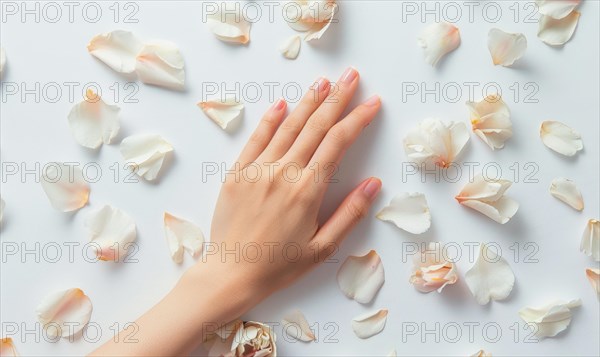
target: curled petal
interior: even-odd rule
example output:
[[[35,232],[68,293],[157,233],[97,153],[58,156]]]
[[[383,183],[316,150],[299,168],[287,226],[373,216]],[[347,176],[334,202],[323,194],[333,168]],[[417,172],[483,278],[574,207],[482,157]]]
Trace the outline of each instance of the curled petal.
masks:
[[[174,216],[166,212],[164,214],[164,225],[166,237],[172,258],[174,262],[179,263],[183,262],[183,252],[184,250],[194,257],[199,256],[203,249],[204,237],[202,232],[199,227],[190,222]]]
[[[279,49],[283,56],[289,59],[296,59],[299,53],[301,44],[301,38],[297,35],[293,35],[293,36],[285,40],[281,45]]]
[[[568,328],[572,318],[572,314],[571,309],[581,305],[581,300],[577,299],[569,302],[559,301],[552,302],[537,308],[525,307],[519,311],[519,315],[525,322],[534,326],[534,335],[540,339],[547,337],[553,337]]]
[[[546,146],[556,152],[566,156],[573,156],[579,151],[583,149],[583,142],[580,134],[563,123],[556,121],[545,121],[541,123],[540,134],[542,141]]]
[[[309,324],[305,317],[300,310],[295,310],[284,317],[282,322],[284,331],[291,337],[300,341],[309,342],[315,340],[315,336],[311,329]]]
[[[6,64],[6,54],[4,48],[0,47],[0,77],[1,79],[4,72],[4,68]]]
[[[158,135],[154,134],[138,134],[127,137],[121,142],[120,149],[122,155],[128,166],[138,175],[149,181],[156,179],[163,164],[165,158],[167,154],[173,151],[171,144]]]
[[[425,61],[432,66],[434,66],[439,62],[442,57],[458,48],[461,42],[459,29],[455,26],[446,22],[442,22],[429,25],[423,31],[418,39],[419,45],[424,49],[425,57]]]
[[[329,10],[330,11],[327,17],[316,23],[308,29],[307,35],[304,37],[305,41],[309,41],[316,40],[320,39],[330,26],[333,23],[335,14],[336,14],[338,5],[336,3],[332,3]]]
[[[388,206],[384,207],[376,216],[380,220],[393,222],[399,228],[414,234],[420,234],[425,232],[430,228],[431,222],[431,217],[428,205],[424,194],[420,193],[401,193],[394,197]]]
[[[568,15],[561,19],[555,19],[549,16],[543,16],[539,21],[538,32],[537,37],[545,43],[552,46],[561,46],[570,40],[574,33],[577,26],[580,15],[579,11],[573,11]]]
[[[121,73],[128,74],[134,72],[136,67],[136,57],[143,46],[142,42],[130,31],[117,30],[111,32],[95,36],[90,42],[87,47],[89,53],[103,62],[115,71]]]
[[[568,15],[580,4],[581,0],[536,0],[536,4],[538,8],[538,12],[543,15],[551,17],[555,19],[562,19]]]
[[[435,242],[430,242],[421,252],[413,257],[413,270],[409,282],[419,291],[423,293],[428,293],[437,290],[440,294],[444,287],[456,283],[458,280],[455,264],[444,259],[441,243]]]
[[[108,105],[94,92],[90,89],[88,89],[84,100],[74,106],[68,116],[70,128],[77,142],[81,145],[88,148],[95,149],[103,144],[110,144],[120,130],[119,117],[120,108],[115,105]]]
[[[385,280],[384,269],[379,255],[372,249],[369,253],[363,256],[349,256],[344,262],[338,271],[337,276],[337,281],[340,288],[346,296],[359,302],[365,304],[370,302],[381,288]]]
[[[504,148],[504,142],[512,136],[512,123],[510,119],[510,113],[508,108],[499,95],[490,95],[479,102],[468,102],[466,103],[471,115],[471,121],[473,132],[483,140],[492,150]]]
[[[550,188],[550,193],[555,197],[563,202],[567,204],[576,210],[581,211],[584,207],[584,203],[583,198],[578,188],[573,181],[565,178],[557,178],[552,181]]]
[[[162,41],[148,44],[141,49],[136,58],[136,72],[142,82],[177,90],[183,90],[185,81],[184,60],[177,46],[171,42]]]
[[[600,269],[594,268],[587,268],[586,271],[586,275],[592,286],[600,298]]]
[[[388,309],[380,309],[373,312],[363,314],[354,318],[351,323],[352,323],[352,328],[357,337],[364,339],[369,338],[375,335],[380,333],[384,328],[386,323],[388,313]]]
[[[8,337],[9,338],[1,338],[0,341],[0,356],[13,357],[20,356],[15,346],[14,346],[12,338]]]
[[[301,0],[299,1],[291,1],[289,6],[285,7],[286,14],[286,19],[290,27],[297,31],[306,33],[304,41],[319,40],[334,21],[334,17],[338,9],[338,5],[332,0],[323,0],[307,1]]]
[[[580,246],[580,251],[584,253],[585,255],[590,256],[596,261],[600,261],[600,221],[595,219],[590,219],[587,224],[583,234]]]
[[[44,327],[48,335],[53,338],[58,337],[69,337],[79,332],[86,326],[90,319],[92,312],[92,303],[88,296],[80,289],[75,288],[55,292],[48,295],[41,301],[36,310],[37,316],[39,321]]]
[[[136,238],[136,226],[134,220],[127,214],[119,209],[106,204],[100,209],[89,214],[85,223],[85,225],[91,235],[90,239],[96,247],[98,259],[105,261],[118,261],[125,256],[129,248]]]
[[[519,207],[519,203],[512,199],[504,196],[504,192],[511,186],[511,182],[506,180],[486,179],[481,175],[477,175],[472,182],[468,183],[455,198],[459,203],[482,213],[497,222],[503,224],[507,223],[517,211]]]
[[[465,280],[472,294],[480,305],[486,305],[490,300],[502,300],[508,297],[514,286],[515,277],[513,272],[506,260],[488,248],[485,244],[481,244],[479,255],[473,267],[466,272],[465,276]]]
[[[247,44],[250,40],[250,34],[251,24],[244,16],[240,4],[236,2],[225,2],[215,3],[217,7],[215,12],[207,15],[207,24],[209,28],[219,40],[236,44]]]
[[[488,34],[488,48],[492,57],[494,65],[510,66],[524,55],[527,47],[527,39],[522,33],[508,33],[496,28],[492,28]]]
[[[242,114],[245,106],[234,98],[229,97],[222,101],[215,100],[203,102],[199,102],[198,105],[205,114],[225,131],[230,123],[239,118]]]
[[[90,190],[89,184],[85,180],[82,172],[80,168],[62,163],[54,162],[46,165],[42,175],[40,183],[52,206],[57,210],[64,212],[69,212],[77,210],[86,205],[88,201]]]

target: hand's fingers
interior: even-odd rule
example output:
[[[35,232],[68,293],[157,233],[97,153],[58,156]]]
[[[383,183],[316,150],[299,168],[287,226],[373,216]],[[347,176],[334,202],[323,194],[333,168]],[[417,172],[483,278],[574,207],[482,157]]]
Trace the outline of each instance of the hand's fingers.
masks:
[[[259,159],[259,161],[269,162],[279,160],[289,149],[309,118],[313,113],[322,103],[329,93],[330,87],[330,82],[325,78],[320,78],[310,89],[304,96],[296,107],[283,122],[273,138]]]
[[[327,250],[331,253],[331,244],[340,244],[348,234],[362,218],[366,216],[372,203],[379,192],[382,185],[381,181],[377,178],[372,177],[364,181],[348,195],[325,224],[318,231],[313,240],[320,249]]]
[[[270,142],[277,130],[285,114],[287,105],[286,101],[282,99],[278,99],[267,111],[246,144],[237,161],[241,167],[243,167],[252,162],[260,155]]]
[[[353,68],[348,68],[340,78],[331,94],[327,97],[322,105],[313,113],[285,156],[288,161],[297,163],[302,166],[306,165],[330,128],[336,123],[350,101],[358,85],[359,76],[357,71]]]

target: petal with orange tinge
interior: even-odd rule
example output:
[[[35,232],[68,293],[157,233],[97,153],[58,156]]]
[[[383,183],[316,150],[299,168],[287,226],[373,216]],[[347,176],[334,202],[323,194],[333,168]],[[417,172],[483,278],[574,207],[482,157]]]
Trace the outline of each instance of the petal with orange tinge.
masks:
[[[519,313],[520,317],[533,328],[533,333],[539,340],[548,337],[553,337],[567,329],[570,324],[572,317],[571,309],[581,305],[581,300],[577,299],[569,302],[559,301],[554,301],[540,307],[526,307],[520,310]]]
[[[207,15],[206,21],[209,28],[218,39],[222,41],[237,44],[247,44],[250,40],[250,34],[251,24],[245,17],[243,13],[242,8],[238,2],[230,2],[215,3],[216,8],[214,12]]]
[[[527,39],[522,33],[508,33],[496,28],[492,28],[488,34],[488,48],[493,60],[494,65],[510,66],[524,55],[527,48]]]
[[[15,357],[20,356],[15,346],[14,346],[12,338],[8,337],[9,338],[1,338],[0,341],[0,356],[13,357]]]
[[[99,95],[90,89],[88,89],[84,100],[74,106],[68,116],[68,120],[71,131],[77,142],[81,145],[88,148],[95,149],[104,143],[109,145],[118,133],[120,128],[119,119],[120,108],[115,105],[108,105],[101,99]]]
[[[88,324],[93,310],[91,300],[81,289],[75,288],[64,290],[55,292],[48,295],[41,301],[36,310],[37,315],[39,322],[43,325],[46,332],[51,338],[60,337],[69,337],[79,332]]]
[[[212,120],[224,130],[228,129],[228,126],[242,115],[244,108],[244,104],[231,97],[229,97],[222,101],[218,100],[213,100],[197,103],[198,107]]]
[[[547,147],[560,154],[567,156],[574,156],[579,151],[583,150],[583,142],[579,133],[561,122],[555,121],[545,121],[541,123],[540,132],[540,136],[543,142]]]
[[[436,290],[440,294],[446,285],[454,284],[458,281],[458,277],[454,263],[445,259],[442,245],[438,242],[429,242],[419,253],[413,256],[413,264],[412,273],[409,282],[420,292],[425,293],[429,293]]]
[[[580,250],[582,252],[586,255],[592,257],[596,261],[600,261],[600,221],[595,219],[589,219],[581,239]]]
[[[586,271],[586,275],[592,286],[600,298],[600,269],[596,268],[587,268]]]
[[[89,214],[85,223],[85,225],[91,235],[90,240],[92,245],[96,247],[98,259],[105,261],[119,261],[126,256],[129,249],[135,240],[137,235],[135,222],[130,216],[121,210],[106,204],[100,209]]]
[[[447,22],[441,22],[439,23],[433,23],[425,28],[418,39],[418,44],[424,49],[425,57],[425,61],[432,66],[436,66],[439,61],[447,54],[455,50],[459,46],[461,41],[460,37],[460,33],[457,27]]]
[[[576,210],[581,211],[584,207],[584,202],[581,193],[578,188],[573,181],[565,178],[557,178],[552,181],[549,191],[550,190],[551,195],[570,206]]]
[[[184,250],[194,257],[199,256],[202,251],[204,242],[204,236],[199,227],[188,221],[177,217],[165,212],[164,215],[164,225],[166,237],[172,258],[174,262],[179,263],[183,262],[183,252]]]
[[[472,128],[473,132],[479,137],[493,150],[503,148],[505,141],[509,139],[512,135],[512,123],[510,119],[510,111],[499,95],[490,95],[479,102],[467,102],[466,104],[470,112]]]
[[[185,85],[185,66],[183,58],[177,46],[171,42],[163,41],[158,41],[144,45],[140,51],[136,58],[136,72],[141,81],[145,83],[177,90],[183,90]]]
[[[159,135],[155,134],[136,134],[123,139],[120,145],[120,151],[127,166],[131,168],[134,173],[149,181],[155,180],[158,176],[167,155],[173,151],[172,145]]]
[[[77,210],[86,205],[88,201],[90,190],[89,185],[84,178],[82,170],[78,166],[68,165],[64,163],[54,162],[45,165],[40,182],[43,189],[54,208],[62,212],[69,212]]]
[[[379,310],[363,314],[352,319],[352,328],[357,337],[362,339],[366,339],[380,333],[384,328],[387,320],[388,310],[386,309],[381,309]]]
[[[280,53],[286,58],[291,59],[296,59],[298,55],[300,50],[301,42],[300,36],[294,35],[283,42],[279,48]]]
[[[103,62],[115,71],[119,73],[128,74],[135,71],[136,63],[136,57],[143,46],[142,42],[130,31],[117,30],[111,32],[95,36],[90,42],[87,47],[89,53]]]
[[[304,315],[300,310],[295,310],[284,317],[282,322],[284,331],[291,337],[300,341],[309,342],[315,340],[315,336],[311,329],[309,324]]]
[[[518,210],[519,206],[518,202],[508,197],[504,196],[505,191],[511,186],[511,182],[507,180],[497,179],[488,179],[479,174],[470,182],[465,185],[461,191],[455,198],[460,204],[478,211],[499,223],[504,224],[510,220]]]
[[[369,303],[375,296],[382,286],[385,280],[384,269],[379,255],[372,249],[369,253],[363,256],[349,256],[341,266],[337,273],[337,279],[338,285],[344,294],[348,297],[355,300],[360,303],[365,304]]]
[[[538,33],[538,38],[542,40],[545,43],[552,46],[562,46],[571,39],[577,27],[580,15],[579,11],[573,11],[567,16],[561,19],[555,19],[549,16],[544,16],[539,20]]]
[[[389,204],[376,214],[377,218],[384,221],[388,221],[393,223],[399,228],[413,234],[420,234],[425,232],[430,228],[431,222],[431,216],[427,202],[424,194],[420,193],[402,193],[395,196]]]
[[[538,12],[543,15],[549,16],[555,19],[561,19],[567,16],[572,13],[575,8],[580,4],[581,0],[536,0],[536,4],[538,8]]]

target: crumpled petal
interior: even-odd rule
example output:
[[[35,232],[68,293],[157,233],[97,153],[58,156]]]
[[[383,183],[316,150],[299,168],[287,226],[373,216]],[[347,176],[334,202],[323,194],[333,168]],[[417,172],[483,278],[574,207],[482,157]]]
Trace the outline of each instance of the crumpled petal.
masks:
[[[584,253],[585,255],[590,256],[596,261],[600,261],[600,221],[595,219],[590,219],[587,224],[583,234],[580,246],[580,251]]]
[[[37,307],[36,311],[39,322],[44,326],[47,335],[52,338],[61,337],[69,337],[81,331],[89,322],[93,309],[91,301],[87,295],[80,289],[73,288],[51,293],[44,298]]]
[[[479,102],[472,102],[468,101],[466,104],[470,112],[472,128],[473,132],[483,140],[492,150],[504,148],[504,142],[512,136],[512,123],[510,119],[510,111],[498,94],[488,96]]]
[[[486,179],[480,174],[475,177],[473,181],[466,184],[461,191],[455,198],[460,204],[476,210],[497,222],[503,224],[507,223],[517,211],[519,207],[519,203],[512,199],[504,196],[505,191],[513,184],[507,180]]]
[[[524,55],[527,48],[527,39],[522,33],[508,33],[496,28],[491,28],[488,34],[488,48],[493,60],[494,65],[510,66]]]
[[[492,357],[492,354],[484,351],[485,350],[479,350],[479,351],[472,355],[470,356],[473,357]]]
[[[452,122],[446,124],[438,119],[428,119],[422,121],[419,125],[408,132],[403,142],[406,153],[409,159],[416,164],[420,165],[434,164],[440,167],[445,168],[449,167],[463,149],[469,140],[469,133],[465,124],[461,122],[456,123]]]
[[[386,322],[388,313],[388,309],[379,309],[379,310],[363,314],[356,317],[351,320],[352,328],[357,337],[362,339],[366,339],[380,333],[384,329]]]
[[[137,175],[149,181],[155,180],[157,177],[167,154],[173,151],[173,146],[159,135],[153,134],[136,134],[123,139],[120,145],[120,151],[127,165],[131,167]]]
[[[420,193],[401,193],[394,197],[388,206],[384,207],[376,216],[380,220],[392,222],[399,228],[414,234],[420,234],[425,232],[430,228],[431,222],[431,217],[428,205],[424,194]]]
[[[569,302],[559,301],[554,301],[538,308],[525,307],[519,311],[519,316],[527,323],[535,325],[534,334],[537,338],[542,339],[546,337],[553,337],[567,328],[571,322],[572,314],[570,309],[581,305],[581,300],[577,299]]]
[[[301,32],[307,32],[303,40],[308,41],[320,39],[333,22],[336,13],[338,9],[337,3],[333,0],[314,0],[310,1],[302,0],[293,0],[294,6],[285,6],[286,14],[286,19],[290,27],[295,30]]]
[[[243,357],[247,356],[260,357],[276,357],[276,336],[273,330],[268,325],[261,323],[252,321],[248,321],[239,326],[234,335],[233,341],[231,345],[231,354],[227,354],[227,356]]]
[[[479,255],[475,263],[465,274],[465,281],[476,300],[481,305],[486,305],[490,300],[502,300],[508,297],[513,288],[515,280],[515,275],[506,260],[491,250],[484,244],[480,244],[480,250]]]
[[[309,324],[305,317],[300,310],[294,310],[294,311],[285,316],[282,321],[283,326],[282,326],[287,335],[293,338],[301,341],[308,342],[315,340],[315,336],[311,329]]]
[[[283,56],[289,59],[296,59],[299,53],[301,45],[301,39],[299,35],[294,35],[284,41],[279,48],[279,50]]]
[[[95,36],[90,42],[87,47],[89,53],[103,62],[115,71],[119,73],[127,74],[135,72],[136,66],[136,57],[144,45],[132,32],[120,30],[116,30],[111,32]]]
[[[6,54],[4,48],[0,47],[0,77],[1,79],[4,72],[4,68],[6,64]]]
[[[12,338],[8,337],[9,338],[1,338],[0,341],[0,356],[7,357],[13,357],[20,356],[15,346],[14,346]]]
[[[244,109],[244,105],[232,97],[227,97],[224,101],[214,100],[204,102],[200,102],[197,104],[202,111],[212,120],[223,129],[226,130],[229,124],[241,116]]]
[[[557,178],[552,181],[550,188],[550,192],[553,196],[575,209],[579,211],[583,210],[584,206],[584,202],[581,193],[578,188],[573,181],[565,178]]]
[[[385,280],[384,269],[379,255],[372,249],[369,253],[363,256],[349,256],[341,266],[337,273],[337,281],[340,288],[345,295],[350,298],[355,300],[360,303],[365,304],[370,302],[381,288]]]
[[[188,221],[177,217],[165,212],[164,215],[164,225],[166,237],[172,258],[174,262],[179,263],[183,262],[183,252],[184,250],[194,257],[199,256],[202,251],[204,242],[204,236],[199,227]]]
[[[540,136],[544,144],[549,148],[556,152],[566,156],[573,156],[579,151],[583,149],[583,142],[579,133],[561,122],[555,121],[545,121],[541,123],[540,132]]]
[[[426,63],[427,63],[434,67],[446,54],[455,50],[459,46],[461,41],[459,29],[455,26],[447,22],[432,23],[423,30],[418,39],[418,45],[424,49]]]
[[[232,1],[231,2],[223,1],[224,2],[214,3],[218,8],[216,12],[207,15],[207,24],[209,28],[219,40],[236,44],[247,44],[250,40],[250,34],[251,24],[244,16],[242,8],[239,3]]]
[[[183,90],[185,83],[185,66],[183,58],[177,46],[173,43],[165,41],[156,41],[152,43],[145,44],[136,57],[136,72],[141,81],[145,83],[164,87],[177,90]]]
[[[437,290],[440,294],[446,285],[453,284],[458,281],[458,277],[454,263],[446,260],[443,253],[441,244],[438,242],[429,242],[426,247],[413,257],[413,270],[409,282],[414,285],[417,290],[423,293],[428,293]]]
[[[5,202],[0,196],[0,225],[2,224],[3,218],[3,214],[5,206]]]
[[[555,19],[562,19],[568,15],[580,4],[581,0],[536,0],[536,4],[538,8],[538,12],[543,15],[549,16]]]
[[[97,93],[90,89],[88,89],[84,100],[74,106],[68,116],[69,126],[77,142],[81,145],[88,148],[95,149],[104,143],[109,145],[118,133],[120,128],[119,119],[120,108],[115,105],[109,105],[104,102]]]
[[[95,245],[98,259],[105,261],[120,261],[122,257],[125,257],[128,250],[132,244],[136,239],[136,226],[134,220],[127,214],[121,210],[109,205],[105,205],[100,209],[89,214],[85,223],[85,225],[91,235],[90,239]]]
[[[596,268],[587,268],[586,271],[586,275],[592,286],[600,298],[600,269]]]
[[[88,201],[90,190],[89,184],[85,181],[82,171],[79,167],[72,165],[67,165],[64,163],[54,162],[46,165],[42,173],[40,183],[52,206],[57,210],[64,212],[69,212],[77,210],[86,205]]]
[[[573,11],[568,15],[561,19],[555,19],[549,16],[542,16],[539,22],[537,37],[545,43],[552,46],[559,46],[563,45],[571,39],[577,27],[580,15],[579,11]]]

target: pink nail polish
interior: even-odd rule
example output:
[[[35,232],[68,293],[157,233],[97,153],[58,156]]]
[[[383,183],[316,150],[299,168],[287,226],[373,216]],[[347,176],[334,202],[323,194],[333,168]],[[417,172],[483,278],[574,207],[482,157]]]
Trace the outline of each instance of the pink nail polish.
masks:
[[[380,180],[376,178],[370,178],[364,186],[363,191],[367,197],[371,200],[372,200],[376,197],[379,192],[381,188],[382,184]]]
[[[380,98],[378,95],[374,95],[372,96],[364,102],[364,105],[369,106],[375,106],[380,103]]]
[[[358,72],[353,67],[349,67],[349,69],[348,67],[342,76],[341,75],[340,81],[343,83],[349,84],[353,82],[357,77],[358,76]]]
[[[317,81],[317,85],[316,89],[319,91],[317,92],[323,92],[330,89],[330,83],[326,78],[322,77]]]
[[[273,106],[273,110],[278,111],[283,109],[285,105],[285,101],[282,99],[278,99],[276,103]]]

